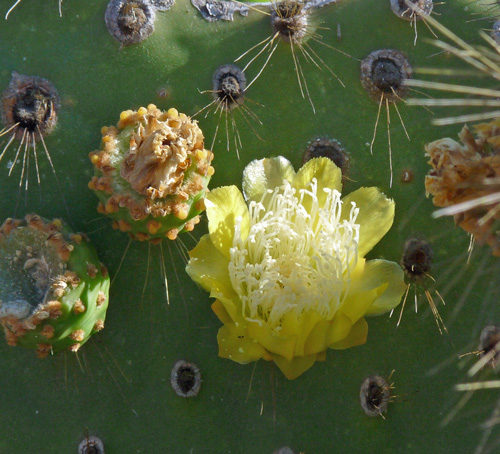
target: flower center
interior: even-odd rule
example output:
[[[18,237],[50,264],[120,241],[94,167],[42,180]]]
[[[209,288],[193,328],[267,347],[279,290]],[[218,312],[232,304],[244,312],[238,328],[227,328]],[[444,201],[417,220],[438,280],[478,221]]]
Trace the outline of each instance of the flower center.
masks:
[[[251,202],[249,206],[250,216],[250,230],[247,238],[242,239],[239,223],[236,228],[229,267],[230,280],[243,305],[243,314],[247,319],[266,323],[278,332],[285,314],[294,312],[298,318],[305,312],[313,310],[329,321],[333,317],[339,305],[347,293],[350,281],[350,273],[356,264],[359,233],[359,224],[355,223],[359,209],[353,204],[348,219],[341,220],[341,195],[337,190],[325,189],[326,201],[320,206],[317,191],[317,183],[314,178],[308,188],[299,190],[298,195],[288,182],[265,195],[267,202]]]

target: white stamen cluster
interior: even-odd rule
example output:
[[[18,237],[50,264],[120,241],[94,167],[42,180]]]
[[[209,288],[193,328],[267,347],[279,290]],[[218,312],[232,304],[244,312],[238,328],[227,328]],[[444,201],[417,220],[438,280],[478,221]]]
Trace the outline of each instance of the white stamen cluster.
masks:
[[[247,238],[242,240],[240,223],[236,227],[229,267],[230,278],[233,286],[243,304],[243,314],[247,319],[265,323],[278,332],[284,315],[293,310],[299,318],[305,311],[314,310],[327,320],[332,319],[348,291],[351,271],[356,264],[360,225],[355,223],[359,210],[353,203],[348,219],[341,220],[342,196],[337,190],[325,189],[327,199],[322,207],[319,203],[317,193],[317,181],[313,178],[308,189],[294,190],[288,181],[265,195],[265,202],[251,202],[249,206],[250,218],[250,230]]]

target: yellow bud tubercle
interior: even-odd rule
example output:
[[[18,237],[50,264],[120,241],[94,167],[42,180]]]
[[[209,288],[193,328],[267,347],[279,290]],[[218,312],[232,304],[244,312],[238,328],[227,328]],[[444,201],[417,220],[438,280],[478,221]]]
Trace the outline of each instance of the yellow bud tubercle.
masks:
[[[78,352],[79,348],[80,350],[81,344],[77,343],[75,344],[74,344],[68,347],[68,350],[74,353]]]
[[[147,223],[147,228],[150,234],[152,235],[156,234],[161,227],[162,225],[161,223],[157,221],[152,220]]]
[[[177,109],[173,108],[170,108],[167,112],[170,118],[175,119],[177,119],[179,117],[179,113],[178,113]]]
[[[166,233],[166,237],[171,240],[175,240],[177,238],[178,234],[178,230],[176,229],[171,229]]]
[[[196,202],[195,209],[198,211],[204,211],[206,209],[205,202],[205,198],[204,200],[203,198]]]
[[[197,150],[197,153],[196,158],[200,161],[205,160],[207,156],[207,151],[205,150]]]
[[[147,240],[150,239],[149,235],[146,234],[141,232],[137,232],[135,235],[136,239],[137,239],[142,242]]]
[[[182,220],[186,219],[189,213],[189,207],[185,206],[184,205],[176,214],[175,212],[176,217]]]
[[[132,228],[130,224],[124,220],[119,219],[121,220],[118,221],[119,229],[122,231],[126,232],[131,230]]]
[[[123,121],[127,120],[130,115],[133,114],[133,111],[129,110],[125,110],[127,111],[122,111],[120,114],[120,120]]]
[[[93,328],[95,331],[99,331],[103,329],[104,328],[104,324],[103,320],[98,319]]]
[[[79,244],[83,239],[83,237],[79,234],[73,234],[71,237],[72,241],[73,241]]]

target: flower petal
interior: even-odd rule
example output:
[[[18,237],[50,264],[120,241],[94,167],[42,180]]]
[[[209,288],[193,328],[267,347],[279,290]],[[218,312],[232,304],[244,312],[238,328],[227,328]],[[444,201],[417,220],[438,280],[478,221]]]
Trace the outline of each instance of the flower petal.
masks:
[[[406,289],[406,285],[404,281],[404,274],[402,269],[397,263],[380,259],[376,260],[370,260],[366,262],[365,272],[374,276],[373,280],[377,279],[381,282],[388,283],[387,287],[383,286],[378,287],[379,296],[375,300],[368,310],[365,315],[370,316],[381,315],[395,308],[401,301],[402,296]]]
[[[213,303],[211,307],[220,320],[224,324],[234,324],[238,326],[246,326],[246,322],[241,313],[241,302],[237,298],[233,299],[228,298],[221,293],[219,294],[215,294],[212,292],[211,296],[218,299]]]
[[[238,299],[237,295],[234,291],[229,278],[228,269],[229,260],[214,246],[209,235],[204,235],[200,240],[195,248],[189,252],[190,258],[186,270],[191,279],[207,291],[211,292],[211,296],[218,297],[221,293],[227,298],[234,298]]]
[[[404,274],[400,266],[393,262],[381,259],[373,260],[358,259],[356,267],[351,274],[351,281],[348,293],[338,310],[350,318],[352,323],[356,323],[359,319],[365,315],[380,315],[390,310],[398,305],[406,288],[404,281]]]
[[[246,364],[250,362],[255,361],[264,357],[270,360],[270,357],[262,346],[257,342],[246,335],[246,330],[240,326],[238,327],[233,323],[222,325],[218,332],[217,338],[219,349],[219,357],[227,358],[242,364]]]
[[[352,327],[352,323],[350,319],[341,312],[337,312],[333,319],[330,323],[329,329],[327,333],[325,345],[328,346],[345,338],[350,332]]]
[[[334,164],[329,158],[322,157],[309,160],[297,173],[293,181],[292,186],[297,190],[309,188],[309,184],[313,178],[316,178],[318,187],[317,192],[317,197],[319,202],[319,206],[323,208],[327,195],[324,189],[327,188],[336,190],[340,192],[342,188],[342,176],[341,169]]]
[[[215,189],[207,194],[206,206],[206,210],[209,221],[208,226],[211,240],[213,244],[226,258],[230,258],[229,250],[232,246],[237,219],[241,216],[241,236],[244,240],[248,234],[249,228],[249,214],[247,206],[239,189],[235,186],[228,186]]]
[[[205,290],[209,292],[222,293],[228,297],[238,297],[234,291],[229,278],[228,270],[229,261],[213,244],[209,235],[203,235],[194,249],[189,252],[190,259],[186,267],[186,271],[192,279]]]
[[[227,324],[234,323],[231,317],[220,300],[216,299],[212,304],[211,307],[213,311],[224,325]]]
[[[250,337],[257,340],[266,350],[272,354],[276,354],[290,360],[292,359],[295,353],[295,348],[297,341],[297,335],[282,336],[275,333],[267,324],[254,321],[247,321],[247,332]]]
[[[351,202],[354,201],[359,208],[359,212],[356,222],[360,225],[360,229],[358,249],[358,255],[363,258],[381,239],[388,231],[392,225],[394,217],[395,205],[394,200],[387,197],[375,187],[363,187],[342,198],[343,204],[342,219],[349,219],[349,215],[352,207]]]
[[[321,343],[321,337],[326,337],[326,323],[323,323],[318,326],[321,321],[326,322],[320,314],[313,310],[311,310],[301,314],[298,332],[298,337],[295,349],[295,356],[303,356],[305,353],[305,344],[309,337],[314,333],[318,338],[316,342]],[[327,349],[325,344],[323,341],[323,347],[313,353]],[[324,335],[321,334],[323,331]]]
[[[291,380],[296,378],[311,367],[318,360],[324,360],[325,358],[324,353],[314,354],[311,355],[294,357],[293,359],[289,360],[281,356],[277,355],[273,355],[272,359],[287,378]]]
[[[327,341],[327,337],[331,327],[331,322],[325,320],[321,320],[315,324],[314,329],[311,330],[306,340],[302,344],[302,349],[301,354],[304,355],[316,354],[325,350],[328,345]],[[351,324],[349,323],[349,329]]]
[[[333,349],[344,349],[349,348],[355,346],[362,345],[366,342],[368,331],[368,325],[365,318],[361,318],[353,325],[351,330],[349,334],[345,338],[341,340],[331,344],[329,347]]]
[[[292,181],[295,176],[295,171],[291,163],[285,157],[280,156],[272,158],[266,158],[258,160],[254,160],[245,167],[243,174],[243,184],[242,182],[243,193],[247,202],[254,201],[259,202],[266,193],[269,188],[271,190],[282,185],[284,180]]]
[[[366,312],[378,296],[375,290],[377,286],[367,280],[365,274],[366,259],[362,258],[358,258],[356,266],[351,272],[349,277],[350,281],[347,294],[345,296],[337,311],[348,317],[352,324],[355,324]]]

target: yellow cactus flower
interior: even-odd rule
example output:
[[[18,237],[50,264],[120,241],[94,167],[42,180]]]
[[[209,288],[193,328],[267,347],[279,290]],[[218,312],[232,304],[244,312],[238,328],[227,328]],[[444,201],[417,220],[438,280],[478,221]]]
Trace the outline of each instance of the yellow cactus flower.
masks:
[[[395,204],[376,188],[361,188],[341,199],[341,170],[327,158],[316,158],[309,161],[296,173],[289,161],[282,157],[252,161],[244,170],[243,194],[235,186],[221,187],[209,193],[206,202],[209,231],[191,252],[187,270],[192,279],[217,299],[211,307],[223,324],[218,333],[219,356],[244,364],[263,358],[274,361],[288,379],[294,379],[312,366],[316,360],[325,360],[327,348],[342,349],[366,343],[368,327],[364,317],[386,313],[398,305],[405,290],[403,271],[397,263],[384,260],[367,260],[363,258],[393,225]]]

